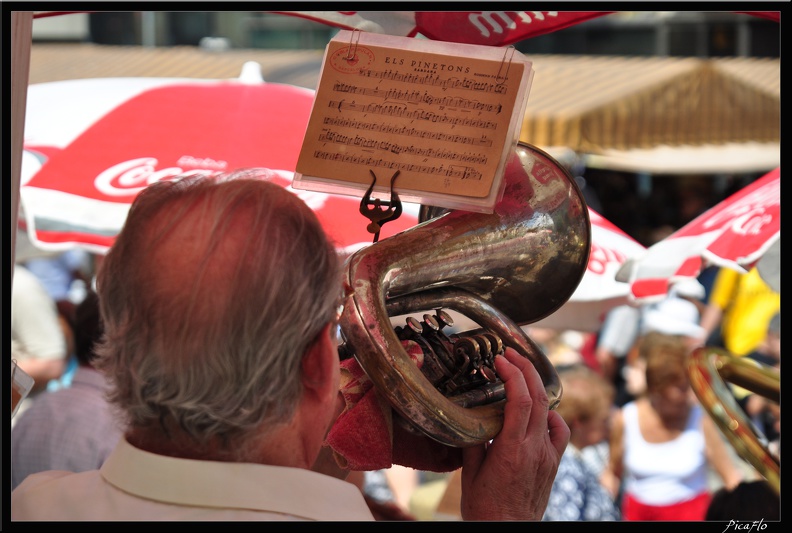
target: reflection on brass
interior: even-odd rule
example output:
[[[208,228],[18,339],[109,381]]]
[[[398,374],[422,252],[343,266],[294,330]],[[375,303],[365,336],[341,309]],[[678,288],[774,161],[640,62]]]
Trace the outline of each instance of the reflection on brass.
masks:
[[[742,358],[736,357],[724,350],[714,347],[700,347],[692,353],[688,367],[692,387],[700,402],[723,434],[734,448],[738,455],[754,467],[780,496],[780,460],[769,449],[765,438],[750,421],[743,410],[736,401],[726,381],[742,387],[762,396],[776,403],[780,402],[780,374],[776,369]]]
[[[421,222],[416,226],[356,252],[347,261],[344,281],[352,288],[340,320],[345,353],[355,356],[378,390],[407,424],[442,443],[460,447],[483,443],[493,438],[502,427],[503,384],[484,360],[480,365],[468,339],[465,350],[456,350],[458,365],[468,365],[463,372],[479,372],[484,376],[480,390],[466,391],[455,400],[443,394],[464,387],[471,380],[454,377],[457,369],[449,369],[447,362],[454,357],[444,353],[423,368],[444,384],[433,384],[405,352],[390,318],[405,314],[437,313],[449,309],[462,314],[481,328],[467,336],[479,346],[510,346],[530,360],[540,374],[553,407],[558,404],[562,392],[558,376],[543,352],[519,327],[543,319],[559,309],[571,296],[585,273],[590,251],[590,223],[584,199],[572,176],[547,153],[521,142],[516,148],[506,168],[504,193],[492,214],[452,210]],[[419,341],[425,353],[432,351],[430,343]],[[409,329],[420,330],[414,322]]]

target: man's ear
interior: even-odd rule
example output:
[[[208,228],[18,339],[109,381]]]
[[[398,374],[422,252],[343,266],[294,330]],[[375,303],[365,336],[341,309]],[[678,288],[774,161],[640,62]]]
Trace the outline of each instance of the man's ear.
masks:
[[[333,394],[337,393],[338,382],[332,376],[338,376],[339,370],[339,359],[338,350],[331,329],[335,327],[332,323],[327,323],[307,349],[301,363],[303,384],[306,391],[312,390],[322,395],[328,394],[328,388],[332,388]]]

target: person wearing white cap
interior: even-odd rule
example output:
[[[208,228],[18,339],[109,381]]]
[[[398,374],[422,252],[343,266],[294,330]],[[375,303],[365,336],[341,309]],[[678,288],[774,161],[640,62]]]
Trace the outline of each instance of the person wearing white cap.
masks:
[[[671,296],[657,304],[646,309],[643,315],[641,330],[642,335],[652,331],[656,331],[666,334],[683,336],[696,343],[703,335],[704,329],[699,325],[700,315],[699,311],[695,304],[686,299],[675,296]]]
[[[686,278],[674,283],[669,290],[669,296],[676,296],[693,303],[696,307],[700,315],[703,315],[706,305],[707,292],[703,284],[696,279],[690,278]]]
[[[672,295],[660,302],[649,306],[643,309],[640,331],[640,335],[636,341],[635,347],[628,356],[623,370],[626,390],[633,398],[637,398],[645,391],[646,385],[645,381],[646,347],[652,345],[655,338],[671,338],[675,341],[679,340],[686,349],[690,351],[700,344],[700,339],[703,334],[703,329],[698,323],[700,317],[698,309],[695,304],[686,299]]]
[[[626,376],[631,373],[628,364],[634,357],[640,337],[648,331],[656,330],[675,335],[684,335],[690,338],[691,347],[704,333],[702,329],[696,329],[705,296],[705,287],[695,279],[690,278],[677,282],[671,287],[668,298],[661,302],[640,307],[626,304],[615,307],[608,312],[599,333],[596,350],[597,361],[603,375],[612,382],[616,389],[615,405],[620,407],[634,398],[626,382]],[[646,315],[651,315],[648,324]],[[639,376],[644,371],[640,369]]]

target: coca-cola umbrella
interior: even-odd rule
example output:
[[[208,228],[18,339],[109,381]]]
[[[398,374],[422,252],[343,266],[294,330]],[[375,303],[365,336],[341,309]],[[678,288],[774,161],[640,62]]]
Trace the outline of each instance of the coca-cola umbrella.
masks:
[[[274,11],[268,12],[311,19],[334,27],[406,36],[422,36],[430,39],[495,46],[503,46],[525,39],[556,31],[589,20],[618,13],[610,11],[484,11]],[[55,124],[53,117],[59,112],[77,110],[72,100],[56,97],[53,103],[62,109],[46,116],[51,124]],[[780,22],[780,11],[766,12],[748,11],[743,13]],[[81,12],[58,11],[32,11],[32,18],[40,18]],[[21,42],[13,58],[20,58],[20,66],[28,60],[22,57],[29,55],[29,49]],[[33,172],[23,170],[22,180],[18,179],[12,170],[12,194],[16,194],[19,183]],[[71,114],[77,125],[84,124],[84,119],[75,112]],[[23,29],[25,16],[21,13],[14,15]],[[43,154],[47,147],[30,144],[31,149],[41,148]],[[19,73],[27,73],[27,69],[20,69]],[[16,222],[16,212],[11,219]],[[18,129],[16,125],[12,124],[14,131]],[[38,178],[35,186],[40,186]]]
[[[105,78],[74,80],[30,85],[28,94],[21,186],[21,209],[31,242],[40,249],[57,251],[79,246],[97,254],[106,252],[124,223],[129,208],[137,193],[150,183],[188,173],[212,173],[246,167],[265,167],[279,172],[282,186],[290,187],[314,98],[314,91],[290,85],[263,82],[256,64],[247,64],[240,79],[214,80],[159,78]],[[360,198],[294,190],[318,215],[328,233],[340,247],[357,247],[373,241],[366,228],[369,221],[359,213]],[[405,206],[402,216],[382,227],[381,239],[417,224],[417,206]]]
[[[133,198],[147,184],[188,172],[211,172],[244,167],[266,167],[279,172],[281,185],[289,188],[314,99],[314,91],[288,85],[261,82],[252,67],[253,76],[242,75],[239,80],[207,80],[160,78],[100,78],[36,84],[29,86],[21,183],[22,224],[26,225],[31,242],[39,249],[57,251],[77,246],[99,254],[105,253],[122,227]],[[627,286],[613,281],[613,271],[641,246],[596,213],[591,212],[593,244],[587,271],[568,304],[542,322],[561,329],[595,330],[602,312],[626,299]],[[366,229],[369,221],[359,213],[360,198],[297,190],[292,190],[314,209],[331,237],[348,253],[372,242],[373,237]],[[400,218],[383,225],[380,240],[416,224],[418,206],[407,203]]]
[[[418,35],[434,40],[483,45],[504,46],[529,38],[560,30],[591,19],[614,13],[610,11],[486,11],[275,11],[271,12],[304,18],[340,28],[411,37]]]
[[[274,11],[270,12],[305,18],[343,29],[367,31],[392,35],[413,37],[419,35],[430,39],[451,42],[497,46],[503,46],[556,31],[597,18],[618,13],[613,11],[512,11],[487,10],[483,11]],[[780,22],[780,13],[776,11],[771,12],[752,11],[743,13]]]
[[[298,17],[322,23],[337,28],[411,37],[421,36],[425,38],[450,42],[497,46],[511,45],[520,41],[561,30],[602,16],[619,15],[618,11],[505,11],[488,9],[481,11],[391,11],[386,10],[372,11],[267,11],[263,12]],[[733,11],[740,13],[780,22],[780,11]],[[75,11],[35,11],[33,17],[37,19],[83,12]],[[480,7],[491,7],[485,3]]]
[[[630,283],[630,299],[638,303],[645,303],[665,298],[670,285],[681,280],[697,277],[704,265],[709,264],[745,272],[757,264],[766,252],[779,248],[780,234],[780,167],[763,176],[708,210],[672,234],[625,262],[617,274],[617,279]],[[778,268],[765,267],[761,270],[778,272]],[[778,261],[778,253],[772,255]]]

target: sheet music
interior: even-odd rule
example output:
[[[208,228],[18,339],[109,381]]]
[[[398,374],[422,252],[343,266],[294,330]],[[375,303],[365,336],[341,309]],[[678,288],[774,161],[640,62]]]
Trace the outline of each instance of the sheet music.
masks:
[[[501,183],[506,160],[517,141],[533,72],[527,59],[514,49],[455,44],[358,32],[341,31],[328,45],[313,108],[296,169],[294,188],[361,196],[371,184],[371,171],[378,177],[375,192],[389,192],[391,177],[399,172],[394,188],[404,200],[452,208],[490,212],[502,192]]]

